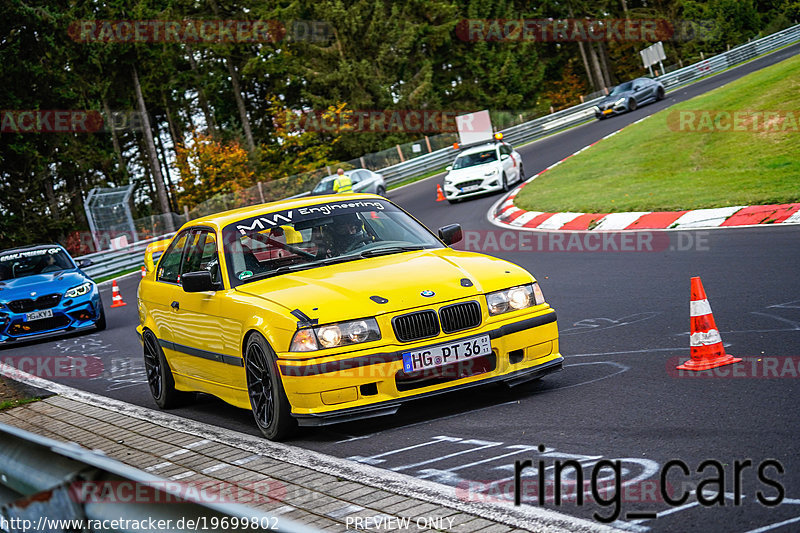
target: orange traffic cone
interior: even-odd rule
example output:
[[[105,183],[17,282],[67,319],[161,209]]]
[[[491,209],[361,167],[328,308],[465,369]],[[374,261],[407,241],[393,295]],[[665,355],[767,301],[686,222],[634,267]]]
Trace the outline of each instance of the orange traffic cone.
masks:
[[[112,303],[111,308],[119,307],[127,305],[123,300],[120,293],[116,280],[112,281]]]
[[[676,368],[676,369],[699,371],[713,368],[742,361],[742,358],[736,358],[726,353],[701,281],[699,277],[692,277],[691,284],[690,320],[691,325],[690,332],[690,351],[691,359]]]
[[[443,193],[442,189],[441,184],[437,184],[437,193],[436,202],[439,202],[447,200],[446,199]]]

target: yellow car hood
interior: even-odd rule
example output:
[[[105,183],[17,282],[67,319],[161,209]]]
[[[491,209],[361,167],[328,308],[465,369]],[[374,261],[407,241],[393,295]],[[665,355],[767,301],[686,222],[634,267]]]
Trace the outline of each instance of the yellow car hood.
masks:
[[[527,271],[509,262],[489,256],[445,248],[395,254],[364,259],[281,275],[237,287],[237,291],[271,301],[289,310],[298,309],[321,324],[400,311],[468,297],[531,282],[533,278]],[[473,285],[465,287],[461,282],[468,279]],[[424,291],[433,291],[433,296],[422,296]],[[380,304],[371,298],[389,300]]]

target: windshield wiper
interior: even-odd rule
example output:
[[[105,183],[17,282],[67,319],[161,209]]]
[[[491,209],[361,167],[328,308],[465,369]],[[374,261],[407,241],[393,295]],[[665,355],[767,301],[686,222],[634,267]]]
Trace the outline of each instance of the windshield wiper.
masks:
[[[364,251],[359,254],[362,257],[372,257],[400,253],[408,251],[418,251],[427,247],[423,245],[407,245],[405,246],[390,246],[382,248],[372,249]]]
[[[315,264],[318,266],[324,266],[356,260],[363,258],[357,254],[355,255],[344,255],[328,258]]]
[[[245,279],[250,281],[267,278],[287,273],[313,268],[318,265],[315,263],[303,263],[299,264],[281,266],[274,270],[262,273],[260,273]]]

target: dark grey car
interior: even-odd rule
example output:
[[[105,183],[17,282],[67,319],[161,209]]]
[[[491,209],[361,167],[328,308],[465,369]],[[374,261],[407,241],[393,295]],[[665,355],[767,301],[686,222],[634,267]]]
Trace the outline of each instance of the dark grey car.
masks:
[[[663,99],[665,94],[664,86],[658,81],[648,78],[638,78],[623,83],[615,87],[610,94],[598,103],[594,108],[596,119],[602,119],[617,114],[635,110],[638,106]]]

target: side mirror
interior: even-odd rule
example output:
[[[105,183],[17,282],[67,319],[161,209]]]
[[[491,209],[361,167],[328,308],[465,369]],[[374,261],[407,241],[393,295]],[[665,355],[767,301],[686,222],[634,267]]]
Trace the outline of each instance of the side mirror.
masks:
[[[91,266],[93,263],[93,261],[89,259],[84,259],[79,262],[77,266],[82,269],[83,268]]]
[[[181,276],[181,284],[184,291],[189,293],[198,292],[214,291],[219,288],[213,283],[211,272],[205,270],[194,272],[186,273]]]
[[[446,171],[448,171],[448,172],[452,170],[454,166],[450,165],[446,167]]]
[[[449,246],[456,243],[460,242],[463,238],[463,232],[460,224],[452,224],[439,228],[438,233],[440,238],[445,244]]]

